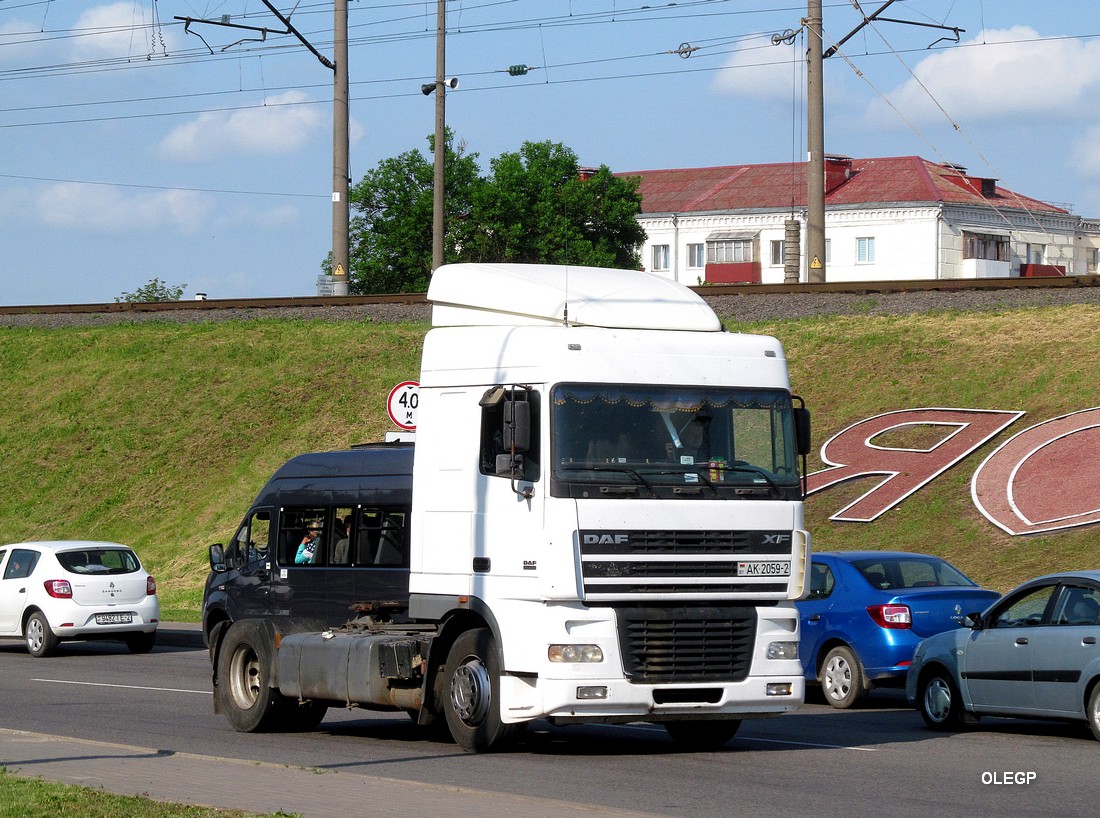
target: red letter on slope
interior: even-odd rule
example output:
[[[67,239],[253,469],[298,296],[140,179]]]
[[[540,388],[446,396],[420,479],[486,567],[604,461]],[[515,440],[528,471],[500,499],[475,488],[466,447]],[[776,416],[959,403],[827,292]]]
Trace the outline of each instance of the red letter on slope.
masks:
[[[1092,408],[1042,422],[1015,435],[999,447],[979,466],[971,480],[971,494],[975,505],[990,521],[1012,535],[1031,534],[1100,523],[1100,502],[1096,488],[1100,480],[1100,459],[1095,455],[1100,448],[1100,408]]]
[[[841,431],[822,446],[821,459],[832,467],[808,475],[808,494],[814,494],[840,483],[863,477],[882,475],[886,477],[866,493],[830,518],[835,521],[870,522],[903,500],[978,448],[1025,413],[1012,411],[924,408],[891,412],[863,420]],[[873,443],[874,438],[886,432],[910,426],[944,426],[944,437],[929,449],[921,450],[881,447]]]

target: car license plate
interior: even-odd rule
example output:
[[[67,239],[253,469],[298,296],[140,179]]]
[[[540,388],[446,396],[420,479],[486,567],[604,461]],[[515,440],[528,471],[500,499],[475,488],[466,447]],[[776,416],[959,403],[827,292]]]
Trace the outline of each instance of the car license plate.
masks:
[[[97,613],[95,616],[96,623],[101,625],[118,624],[128,624],[132,622],[132,614],[128,612],[126,613]]]
[[[785,577],[790,575],[790,561],[744,561],[737,564],[737,575],[744,577]]]

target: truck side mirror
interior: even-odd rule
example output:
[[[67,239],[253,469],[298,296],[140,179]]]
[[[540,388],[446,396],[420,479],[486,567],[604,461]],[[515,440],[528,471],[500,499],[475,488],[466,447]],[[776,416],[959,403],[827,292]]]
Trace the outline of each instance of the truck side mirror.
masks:
[[[517,478],[522,477],[524,470],[524,460],[523,455],[517,453],[514,457],[510,454],[506,453],[497,455],[495,465],[495,472],[497,476]]]
[[[527,400],[519,401],[512,399],[505,401],[503,408],[503,447],[510,452],[514,451],[518,453],[527,452],[530,448],[531,433],[530,404]]]
[[[805,457],[810,453],[811,447],[811,426],[810,411],[804,407],[793,407],[793,416],[795,428],[796,439],[799,455]]]

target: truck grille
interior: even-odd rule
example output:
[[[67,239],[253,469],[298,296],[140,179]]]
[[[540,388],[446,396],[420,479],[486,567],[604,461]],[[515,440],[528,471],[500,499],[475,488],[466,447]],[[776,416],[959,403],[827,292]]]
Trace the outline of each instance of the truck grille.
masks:
[[[745,599],[781,599],[787,596],[789,576],[738,576],[738,562],[743,560],[789,562],[792,571],[796,570],[791,533],[787,531],[638,531],[587,530],[579,532],[581,567],[585,599],[590,602],[641,600],[657,598],[702,601]]]
[[[720,608],[618,609],[620,644],[626,678],[639,683],[682,683],[744,680],[749,673],[756,632],[756,617],[753,607]]]

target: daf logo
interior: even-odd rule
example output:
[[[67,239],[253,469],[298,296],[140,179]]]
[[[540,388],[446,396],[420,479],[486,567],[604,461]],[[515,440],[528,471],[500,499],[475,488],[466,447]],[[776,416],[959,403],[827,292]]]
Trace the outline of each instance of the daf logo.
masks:
[[[788,534],[764,534],[764,545],[783,545],[789,542],[792,536]]]
[[[620,545],[629,543],[629,534],[583,534],[583,544],[592,545],[598,544],[605,545],[609,544],[614,545]]]

